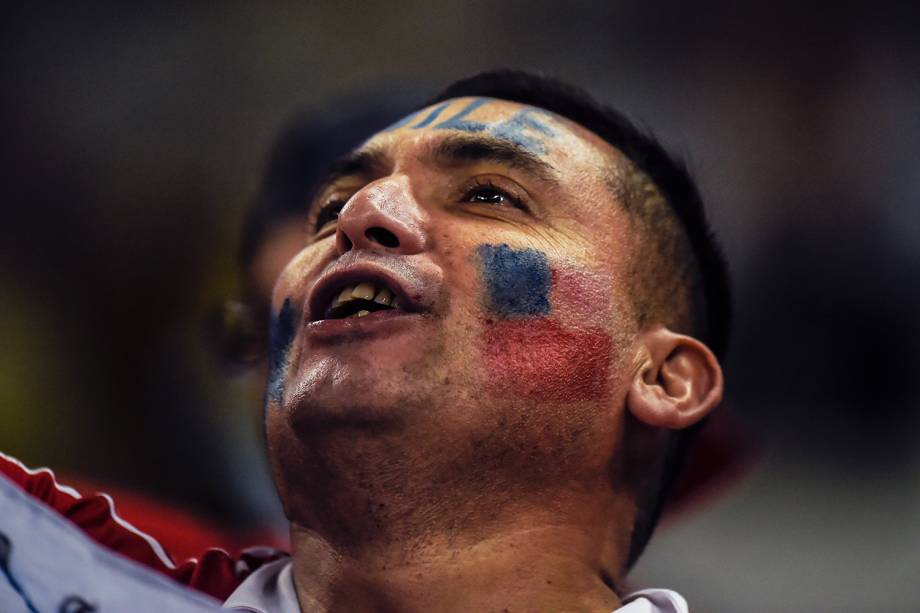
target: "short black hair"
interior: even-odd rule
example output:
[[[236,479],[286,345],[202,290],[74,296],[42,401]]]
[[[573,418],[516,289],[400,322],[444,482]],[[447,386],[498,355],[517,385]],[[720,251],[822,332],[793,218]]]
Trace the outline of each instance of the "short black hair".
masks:
[[[721,249],[709,225],[699,191],[684,163],[670,153],[648,130],[640,129],[621,112],[599,103],[586,91],[554,78],[518,70],[501,69],[481,73],[454,82],[432,99],[429,104],[460,97],[488,97],[534,106],[571,120],[604,139],[623,155],[635,168],[614,180],[621,185],[624,203],[634,218],[638,219],[646,236],[639,272],[632,293],[640,295],[637,313],[641,324],[651,318],[668,323],[700,339],[721,359],[728,348],[732,311],[729,273]],[[647,500],[640,500],[626,567],[633,565],[647,544],[674,483],[686,460],[690,446],[701,423],[672,435],[666,454],[663,471],[656,491],[651,492]]]

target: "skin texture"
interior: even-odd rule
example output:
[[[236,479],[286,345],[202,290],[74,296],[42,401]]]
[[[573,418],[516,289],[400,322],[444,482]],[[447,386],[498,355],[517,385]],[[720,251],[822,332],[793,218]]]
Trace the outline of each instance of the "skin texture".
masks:
[[[500,100],[462,98],[419,111],[370,139],[360,150],[373,153],[370,166],[352,167],[321,190],[309,216],[314,221],[324,206],[341,208],[337,222],[325,224],[283,271],[273,294],[274,329],[271,381],[266,407],[266,431],[276,483],[292,527],[295,584],[304,611],[611,611],[621,603],[614,589],[623,572],[635,511],[636,492],[656,476],[667,428],[683,428],[702,418],[720,400],[722,381],[717,361],[703,344],[654,324],[639,330],[630,305],[626,273],[637,252],[630,221],[609,184],[623,160],[613,148],[582,127],[538,109]],[[418,312],[355,329],[324,328],[311,306],[317,282],[352,266],[378,267],[399,280]],[[499,153],[482,156],[482,142],[503,144]]]

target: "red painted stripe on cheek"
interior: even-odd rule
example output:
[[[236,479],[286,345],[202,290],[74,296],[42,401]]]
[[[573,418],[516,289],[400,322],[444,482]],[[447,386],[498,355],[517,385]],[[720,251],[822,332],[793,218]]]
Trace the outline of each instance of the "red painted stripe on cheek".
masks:
[[[609,335],[598,329],[574,329],[564,327],[554,320],[538,318],[517,320],[485,320],[484,325],[485,355],[490,374],[490,385],[497,391],[509,391],[516,394],[552,402],[566,402],[602,399],[608,395],[608,375],[612,346]]]

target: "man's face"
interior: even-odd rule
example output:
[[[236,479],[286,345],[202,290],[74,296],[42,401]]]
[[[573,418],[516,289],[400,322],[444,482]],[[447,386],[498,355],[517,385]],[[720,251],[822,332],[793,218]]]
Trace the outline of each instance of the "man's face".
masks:
[[[266,411],[269,444],[284,499],[286,484],[300,470],[277,468],[301,464],[316,448],[315,438],[342,428],[352,433],[342,444],[356,441],[353,430],[393,433],[390,444],[412,443],[411,462],[483,462],[482,454],[518,455],[533,460],[546,456],[556,462],[597,460],[590,470],[605,470],[621,424],[634,322],[625,279],[634,245],[628,219],[610,183],[621,158],[612,147],[580,126],[539,109],[501,100],[460,98],[424,109],[371,138],[336,172],[311,206],[311,242],[284,268],[273,294],[272,352]]]

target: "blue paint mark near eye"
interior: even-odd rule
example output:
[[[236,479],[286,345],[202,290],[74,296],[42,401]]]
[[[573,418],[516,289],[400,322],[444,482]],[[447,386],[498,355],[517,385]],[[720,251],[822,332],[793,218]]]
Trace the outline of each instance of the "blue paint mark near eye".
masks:
[[[480,132],[486,129],[486,124],[475,121],[467,121],[465,118],[477,109],[492,100],[491,98],[477,98],[472,101],[457,114],[450,118],[436,125],[433,129],[450,129],[459,130],[467,132]]]
[[[501,122],[490,129],[489,133],[497,137],[511,142],[525,149],[537,154],[542,154],[546,152],[546,148],[540,139],[527,134],[526,129],[544,136],[554,137],[555,133],[552,129],[535,119],[532,115],[538,111],[532,108],[525,108],[506,120]]]
[[[430,114],[417,124],[413,126],[413,129],[418,129],[426,127],[435,121],[450,104],[451,101],[446,101],[441,104],[432,110]]]
[[[500,316],[510,317],[521,316],[546,316],[550,310],[549,296],[551,283],[551,274],[549,265],[545,254],[535,249],[513,249],[506,244],[496,245],[483,244],[479,246],[478,250],[483,278],[487,291],[487,307]]]
[[[267,398],[276,402],[281,402],[283,395],[285,369],[287,365],[287,359],[289,350],[295,335],[295,310],[291,304],[290,298],[286,298],[277,315],[273,314],[270,323],[270,342],[269,365],[267,388]]]

